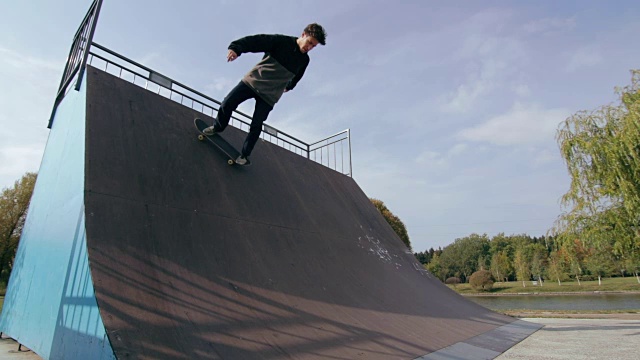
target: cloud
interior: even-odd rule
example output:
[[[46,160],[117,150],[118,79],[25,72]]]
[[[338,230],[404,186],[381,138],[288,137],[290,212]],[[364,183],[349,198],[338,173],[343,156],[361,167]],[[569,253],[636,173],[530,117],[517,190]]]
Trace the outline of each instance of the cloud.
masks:
[[[415,162],[420,167],[423,172],[431,173],[432,175],[435,173],[440,174],[451,169],[454,158],[464,153],[467,149],[469,145],[462,143],[454,145],[444,153],[430,150],[425,150],[417,156]]]
[[[136,61],[167,76],[176,72],[179,67],[175,64],[171,63],[167,54],[171,49],[165,44],[157,46],[156,51],[149,52],[141,55],[139,59],[136,58]]]
[[[229,78],[223,78],[217,78],[212,82],[205,85],[205,88],[208,93],[223,94],[221,93],[227,94],[238,82],[237,80],[233,80]]]
[[[46,126],[52,103],[64,64],[60,64],[3,47],[0,47],[0,83],[6,86],[0,89],[0,129],[0,187],[8,186],[18,179],[27,171],[36,171],[39,166],[48,133]]]
[[[0,83],[6,86],[0,90],[0,95],[3,113],[7,116],[14,112],[18,114],[24,113],[24,108],[28,108],[33,107],[34,102],[42,101],[45,97],[48,101],[56,92],[64,64],[35,57],[6,48],[0,46]],[[22,95],[19,94],[29,94],[28,98]],[[25,104],[31,104],[25,107],[20,106]],[[29,111],[27,117],[33,114]]]
[[[469,145],[465,144],[461,143],[462,144],[457,144],[452,147],[448,152],[448,155],[451,157],[459,155],[463,153],[467,150],[468,146]]]
[[[487,93],[492,86],[488,79],[473,79],[464,84],[459,85],[455,91],[449,95],[449,98],[445,104],[443,104],[442,109],[444,112],[463,113],[468,112],[478,98]]]
[[[528,33],[533,34],[550,34],[558,32],[565,32],[573,30],[576,26],[576,21],[574,17],[570,18],[546,18],[533,21],[527,23],[523,26],[523,30]]]
[[[528,85],[522,84],[515,84],[517,85],[513,85],[513,90],[518,96],[523,97],[528,97],[531,93],[531,91]]]
[[[586,67],[592,67],[599,64],[603,62],[603,57],[600,48],[597,46],[588,46],[579,49],[571,54],[568,61],[566,68],[567,72],[573,72]]]
[[[446,159],[438,152],[426,150],[417,156],[416,161],[419,164],[424,164],[429,165],[433,167],[446,167],[447,163]]]
[[[534,154],[533,161],[533,165],[536,167],[540,167],[547,164],[551,164],[559,162],[559,153],[556,151],[552,151],[549,149],[544,149],[539,151]]]
[[[534,104],[529,104],[525,105],[517,103],[506,113],[492,118],[480,125],[464,129],[457,134],[459,138],[470,141],[483,142],[487,142],[496,145],[508,145],[531,144],[541,143],[554,138],[558,124],[567,118],[570,114],[568,110],[563,108],[551,109],[544,109]]]
[[[465,69],[465,79],[458,85],[456,89],[445,96],[442,100],[441,110],[446,113],[467,113],[474,108],[479,101],[497,89],[508,86],[509,79],[518,76],[526,61],[526,53],[524,45],[517,38],[493,36],[485,34],[477,34],[467,38],[458,53],[454,55],[454,59],[460,68]]]
[[[327,78],[320,75],[316,75],[305,80],[304,82],[297,85],[307,87],[311,97],[328,97],[341,98],[347,96],[352,96],[371,88],[375,83],[375,79],[367,78],[363,76],[363,72],[352,72],[348,75],[344,75],[336,79]]]
[[[0,148],[0,161],[3,165],[0,168],[0,187],[7,187],[22,176],[25,172],[34,172],[38,171],[39,166],[43,151],[44,151],[44,143],[36,145],[7,147]]]
[[[55,71],[57,72],[61,70],[59,64],[19,53],[13,50],[2,47],[0,47],[0,61],[3,65],[2,67],[6,66],[21,71],[28,71],[33,68],[37,68],[42,70]]]

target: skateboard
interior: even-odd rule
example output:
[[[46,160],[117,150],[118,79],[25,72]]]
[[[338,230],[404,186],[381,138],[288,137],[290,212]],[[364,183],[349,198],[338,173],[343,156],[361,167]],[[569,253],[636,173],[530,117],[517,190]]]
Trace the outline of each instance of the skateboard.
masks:
[[[197,129],[200,133],[198,136],[198,140],[202,141],[206,139],[225,154],[228,158],[227,162],[230,166],[236,164],[235,160],[240,156],[240,152],[237,150],[230,144],[221,136],[219,134],[215,134],[211,136],[203,134],[203,130],[209,126],[206,122],[199,118],[194,118],[194,124]],[[247,163],[242,166],[246,166],[250,165],[250,161],[247,158]]]

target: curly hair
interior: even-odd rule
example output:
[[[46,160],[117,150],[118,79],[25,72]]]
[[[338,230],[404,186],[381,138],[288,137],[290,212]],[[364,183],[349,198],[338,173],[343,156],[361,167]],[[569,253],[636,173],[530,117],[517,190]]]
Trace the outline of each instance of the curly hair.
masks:
[[[304,30],[304,33],[313,37],[322,45],[326,45],[326,38],[327,34],[323,27],[317,23],[313,23],[306,26]]]

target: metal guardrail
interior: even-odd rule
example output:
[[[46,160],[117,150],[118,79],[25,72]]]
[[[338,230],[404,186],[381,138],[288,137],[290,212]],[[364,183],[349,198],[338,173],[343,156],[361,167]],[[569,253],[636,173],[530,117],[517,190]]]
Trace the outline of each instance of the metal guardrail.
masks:
[[[215,117],[221,103],[214,99],[192,88],[174,80],[139,63],[125,57],[101,45],[94,42],[89,53],[88,64],[181,104],[211,117]],[[312,160],[348,176],[352,176],[350,130],[346,130],[313,143],[309,144],[274,127],[264,124],[261,138],[288,150]],[[230,125],[245,131],[249,130],[252,117],[242,112],[236,110],[231,118]]]
[[[63,74],[54,103],[51,115],[48,124],[48,128],[51,128],[55,115],[58,106],[66,94],[71,83],[76,79],[75,91],[79,90],[86,66],[90,46],[91,46],[100,11],[102,4],[102,0],[95,0],[90,7],[74,37]]]
[[[347,175],[352,176],[351,142],[350,129],[346,129],[336,134],[311,144],[309,144],[308,153],[308,158],[321,164]]]
[[[102,0],[95,0],[76,34],[56,99],[48,127],[51,127],[57,107],[68,90],[69,85],[77,78],[75,89],[79,89],[87,64],[101,69],[106,72],[128,81],[211,117],[215,117],[221,102],[170,78],[145,66],[92,41]],[[309,144],[276,128],[263,124],[262,139],[307,158],[348,176],[352,176],[351,145],[350,133],[348,129],[313,143]],[[250,116],[239,111],[235,111],[229,125],[248,132],[252,120]]]

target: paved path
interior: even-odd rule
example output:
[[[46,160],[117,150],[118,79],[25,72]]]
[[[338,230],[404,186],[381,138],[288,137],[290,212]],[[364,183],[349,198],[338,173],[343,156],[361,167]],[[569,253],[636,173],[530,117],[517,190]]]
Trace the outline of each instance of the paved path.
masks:
[[[24,346],[19,350],[19,345],[14,339],[8,338],[4,336],[0,339],[0,360],[42,360],[39,356]]]
[[[520,360],[531,359],[541,360],[552,359],[569,359],[573,360],[586,359],[596,359],[637,360],[640,353],[640,320],[612,319],[584,319],[562,318],[526,318],[522,320],[546,325],[535,333],[497,358],[499,360],[516,359]]]
[[[524,360],[569,359],[573,360],[588,359],[607,359],[626,360],[637,359],[640,352],[640,320],[632,320],[616,318],[610,319],[539,318],[526,318],[522,320],[545,325],[546,326],[497,358],[499,360]],[[4,338],[0,340],[0,360],[42,360],[39,356],[23,348],[19,353],[17,344],[13,339]]]

